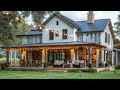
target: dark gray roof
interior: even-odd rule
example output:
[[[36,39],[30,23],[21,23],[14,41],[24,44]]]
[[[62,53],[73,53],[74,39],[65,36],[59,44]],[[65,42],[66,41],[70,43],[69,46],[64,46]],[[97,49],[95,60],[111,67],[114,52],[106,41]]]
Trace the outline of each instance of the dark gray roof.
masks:
[[[94,23],[87,23],[87,19],[86,21],[75,21],[59,13],[52,13],[54,14],[50,16],[43,24],[44,25],[47,23],[56,15],[61,18],[65,20],[67,22],[74,26],[78,29],[76,33],[85,32],[100,32],[104,31],[105,28],[110,20],[111,19],[103,19],[95,20]]]
[[[63,18],[70,22],[72,23],[70,24],[72,24],[78,28],[80,29],[82,27],[79,27],[79,26],[76,22],[69,18],[65,16],[60,14]]]
[[[22,36],[27,36],[38,35],[42,35],[42,32],[37,29],[39,28],[32,28],[31,31],[28,32],[23,35],[17,35],[17,37]]]
[[[94,44],[99,45],[95,43],[84,42],[76,41],[72,42],[59,42],[51,43],[47,43],[33,44],[28,44],[13,46],[16,47],[34,47],[43,46],[41,47],[48,46],[63,46],[76,45],[84,44],[85,45],[92,44],[90,45]],[[101,44],[100,46],[102,46]],[[8,46],[8,48],[9,48],[9,47]]]
[[[42,32],[37,30],[31,30],[31,31],[25,34],[26,35],[38,35],[42,34]]]
[[[110,20],[111,19],[98,19],[100,20],[95,20],[94,23],[87,23],[87,21],[78,21],[76,22],[79,26],[81,28],[81,32],[79,29],[76,33],[83,32],[100,32],[104,31],[104,30],[106,26]]]

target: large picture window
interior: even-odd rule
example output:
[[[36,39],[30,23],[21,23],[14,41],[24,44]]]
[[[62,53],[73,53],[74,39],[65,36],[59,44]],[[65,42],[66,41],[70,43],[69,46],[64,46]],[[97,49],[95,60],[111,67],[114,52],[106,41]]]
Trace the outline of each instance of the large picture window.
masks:
[[[62,37],[63,39],[67,39],[67,29],[62,29]]]

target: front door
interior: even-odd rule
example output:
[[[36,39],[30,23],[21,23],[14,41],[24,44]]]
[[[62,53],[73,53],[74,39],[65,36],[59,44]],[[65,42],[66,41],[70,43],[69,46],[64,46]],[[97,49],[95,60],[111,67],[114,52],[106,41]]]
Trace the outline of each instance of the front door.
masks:
[[[54,62],[54,60],[63,60],[68,57],[70,57],[70,50],[68,49],[64,49],[66,50],[48,50],[48,63],[49,61],[52,65]]]

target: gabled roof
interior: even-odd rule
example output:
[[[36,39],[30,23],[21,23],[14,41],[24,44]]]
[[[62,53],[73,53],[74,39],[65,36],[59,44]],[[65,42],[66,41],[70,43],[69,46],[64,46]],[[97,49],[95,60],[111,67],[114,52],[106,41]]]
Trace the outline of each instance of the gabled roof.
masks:
[[[78,29],[80,29],[80,28],[76,23],[76,22],[69,18],[57,12],[54,13],[42,24],[45,25],[55,16],[57,16],[72,26]]]
[[[81,31],[78,30],[76,33],[83,32],[103,32],[105,30],[106,26],[110,20],[111,19],[98,19],[100,20],[95,20],[94,23],[87,23],[87,21],[79,21],[75,22],[79,25],[80,28],[81,26]]]

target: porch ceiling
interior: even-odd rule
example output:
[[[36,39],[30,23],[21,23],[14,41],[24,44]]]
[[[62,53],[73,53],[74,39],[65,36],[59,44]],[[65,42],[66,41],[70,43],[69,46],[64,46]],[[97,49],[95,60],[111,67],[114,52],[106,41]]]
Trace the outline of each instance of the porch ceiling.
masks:
[[[75,42],[63,42],[51,43],[47,43],[33,44],[19,45],[11,47],[5,47],[8,48],[22,48],[35,47],[55,47],[58,46],[56,47],[69,46],[67,47],[74,46],[90,46],[101,47],[99,48],[104,47],[106,47],[99,44],[93,43],[83,42],[77,41]]]

